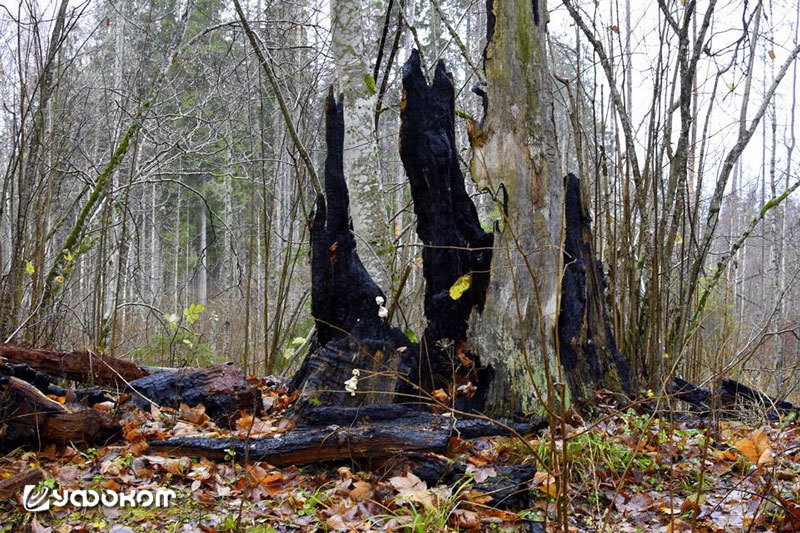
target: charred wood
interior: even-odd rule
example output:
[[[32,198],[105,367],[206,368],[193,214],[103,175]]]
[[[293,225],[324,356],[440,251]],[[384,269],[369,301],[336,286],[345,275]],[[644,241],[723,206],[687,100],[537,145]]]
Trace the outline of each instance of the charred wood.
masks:
[[[486,505],[502,509],[518,509],[530,506],[530,488],[529,484],[536,472],[535,467],[528,465],[487,465],[488,477],[480,482],[474,482],[471,488],[490,496],[491,500]],[[410,458],[410,467],[412,472],[431,487],[439,484],[454,485],[468,480],[469,470],[466,464],[449,460],[444,457],[432,455],[415,455]]]
[[[475,206],[466,191],[464,177],[460,169],[455,138],[455,95],[452,81],[442,61],[438,63],[432,84],[428,84],[422,71],[418,52],[414,50],[403,68],[403,98],[401,106],[400,155],[409,180],[417,219],[417,233],[424,245],[422,253],[425,288],[424,310],[427,324],[420,347],[421,368],[433,371],[433,377],[420,384],[429,389],[442,388],[452,384],[455,367],[457,386],[470,382],[478,387],[473,402],[463,402],[480,409],[481,390],[485,389],[483,381],[491,380],[491,371],[478,376],[479,362],[464,352],[469,317],[474,309],[482,310],[489,281],[494,235],[482,230]],[[462,290],[450,291],[459,279]]]
[[[409,341],[401,330],[391,327],[386,318],[386,295],[368,274],[357,253],[355,238],[351,230],[349,214],[349,197],[343,169],[344,114],[341,98],[337,103],[331,90],[326,102],[325,116],[327,151],[325,167],[325,194],[318,196],[310,230],[311,239],[312,312],[316,323],[318,346],[311,351],[290,384],[300,392],[295,411],[302,411],[311,401],[334,405],[358,405],[364,403],[391,403],[398,392],[413,393],[410,383],[416,381],[417,347]],[[351,394],[345,391],[344,382],[354,377],[355,370],[367,381],[358,387],[360,391],[369,390],[369,394]]]
[[[558,328],[560,358],[572,395],[578,402],[592,399],[591,389],[606,389],[630,394],[633,388],[631,370],[628,362],[618,351],[606,312],[604,295],[605,281],[601,267],[594,252],[590,218],[587,207],[582,197],[580,181],[574,174],[568,174],[565,179],[565,213],[564,270]]]
[[[222,427],[229,427],[239,417],[239,411],[247,411],[256,414],[261,408],[261,397],[260,390],[246,380],[242,371],[233,362],[204,369],[185,368],[174,372],[166,372],[147,376],[131,382],[130,385],[134,392],[133,401],[142,408],[149,408],[149,402],[177,409],[183,402],[192,408],[203,403],[209,416]]]

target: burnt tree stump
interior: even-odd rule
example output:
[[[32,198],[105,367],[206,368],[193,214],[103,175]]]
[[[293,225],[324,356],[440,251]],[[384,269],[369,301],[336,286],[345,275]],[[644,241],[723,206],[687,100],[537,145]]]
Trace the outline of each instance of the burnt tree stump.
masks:
[[[324,177],[326,194],[317,196],[315,212],[310,226],[311,242],[312,312],[316,323],[318,347],[309,353],[290,384],[300,392],[294,409],[301,413],[310,403],[340,406],[354,406],[366,403],[393,403],[397,392],[414,393],[412,383],[416,381],[417,346],[409,341],[400,329],[392,327],[379,313],[386,302],[386,295],[368,274],[357,253],[355,239],[350,226],[348,191],[343,168],[344,117],[342,98],[337,102],[331,89],[326,101],[325,115],[327,151]],[[345,391],[345,382],[354,377],[353,370],[358,370],[359,395]]]
[[[582,198],[580,182],[576,175],[570,174],[565,177],[565,214],[564,271],[560,311],[558,319],[558,333],[560,356],[571,391],[579,402],[591,399],[590,390],[597,387],[612,388],[617,392],[632,393],[631,371],[628,362],[618,351],[605,308],[604,297],[605,280],[599,263],[596,258],[592,243],[591,220]]]
[[[479,375],[479,362],[464,352],[469,317],[474,308],[482,310],[489,281],[494,235],[482,230],[475,206],[466,191],[464,177],[459,166],[455,138],[455,95],[452,81],[442,61],[438,63],[432,85],[428,84],[422,71],[418,52],[414,50],[403,68],[403,97],[401,107],[400,155],[409,179],[417,222],[417,233],[424,245],[422,254],[424,278],[426,282],[424,308],[427,324],[420,347],[421,368],[427,370],[426,379],[432,373],[432,379],[423,384],[428,388],[439,388],[451,385],[479,385],[473,406],[480,407],[481,382],[490,379],[490,372],[484,371]],[[465,291],[450,292],[458,280]]]

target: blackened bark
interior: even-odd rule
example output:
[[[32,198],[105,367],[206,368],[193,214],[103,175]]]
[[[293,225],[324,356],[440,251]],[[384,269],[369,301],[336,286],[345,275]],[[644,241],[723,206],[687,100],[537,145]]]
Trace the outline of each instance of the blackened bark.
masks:
[[[799,411],[798,407],[791,403],[784,401],[780,401],[732,379],[722,379],[715,395],[709,387],[700,387],[678,377],[674,377],[668,391],[679,400],[686,402],[694,413],[705,416],[713,413],[720,417],[727,418],[736,418],[751,413],[747,411],[754,408],[764,410],[766,418],[771,421],[778,421],[781,415]]]
[[[343,169],[344,117],[341,99],[337,102],[331,90],[327,99],[325,112],[327,152],[325,167],[325,195],[318,195],[311,229],[312,311],[317,329],[318,348],[309,353],[291,384],[301,392],[295,408],[302,411],[310,401],[334,405],[357,405],[363,403],[386,403],[394,401],[394,392],[414,392],[408,381],[416,382],[417,346],[409,341],[402,331],[393,327],[379,314],[381,305],[387,305],[386,295],[368,274],[358,255],[349,217],[349,197]],[[344,390],[344,383],[352,377],[355,369],[361,371],[359,391],[370,390],[370,394],[352,395]]]
[[[192,407],[203,404],[209,417],[222,427],[230,427],[240,415],[239,411],[258,412],[262,406],[260,390],[246,380],[240,368],[230,363],[202,369],[180,369],[176,371],[154,374],[131,382],[130,386],[134,389],[133,399],[141,408],[149,408],[149,400],[159,405],[177,409],[182,402]]]
[[[415,49],[403,68],[403,98],[401,108],[400,153],[410,183],[417,223],[417,233],[423,244],[423,272],[426,283],[424,307],[427,324],[420,349],[421,368],[425,373],[424,386],[438,388],[470,382],[478,385],[478,397],[483,389],[481,381],[491,380],[489,371],[478,376],[479,362],[462,353],[467,334],[469,316],[474,308],[482,309],[489,281],[493,236],[481,228],[476,209],[465,188],[464,176],[460,170],[455,141],[455,110],[454,87],[442,61],[438,63],[432,84],[428,85],[421,68],[419,55]],[[464,275],[469,281],[469,288],[462,294],[451,294],[451,288]],[[482,403],[479,398],[472,405]]]
[[[558,329],[560,357],[573,397],[578,403],[592,399],[591,390],[601,388],[630,394],[632,390],[631,374],[628,362],[617,349],[614,336],[611,330],[604,303],[604,277],[592,245],[591,221],[585,204],[582,199],[580,182],[575,175],[569,174],[565,179],[565,214],[564,271]]]
[[[308,408],[307,413],[318,412],[308,417],[313,423],[304,423],[277,438],[268,437],[260,439],[181,437],[149,442],[153,449],[177,455],[192,455],[223,460],[228,449],[235,449],[237,459],[263,460],[277,466],[339,460],[348,460],[429,452],[444,454],[453,436],[464,439],[510,434],[504,427],[488,421],[456,418],[393,405],[374,405],[362,408]],[[540,424],[510,424],[514,430],[522,434],[527,434],[541,429]]]
[[[488,495],[492,499],[485,504],[495,508],[506,509],[518,509],[529,507],[531,502],[530,482],[536,473],[536,468],[530,465],[491,465],[494,474],[485,480],[471,485],[471,489]],[[466,464],[449,460],[440,456],[415,455],[410,458],[410,470],[418,477],[430,486],[435,486],[440,484],[455,485],[465,480],[469,472]]]

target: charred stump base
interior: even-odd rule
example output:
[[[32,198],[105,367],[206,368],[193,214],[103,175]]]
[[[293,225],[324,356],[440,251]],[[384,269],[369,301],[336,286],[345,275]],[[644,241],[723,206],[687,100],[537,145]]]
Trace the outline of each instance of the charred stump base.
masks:
[[[582,198],[580,182],[574,174],[568,174],[565,179],[565,215],[564,270],[558,328],[560,359],[566,375],[572,397],[578,403],[592,399],[591,388],[602,388],[629,394],[633,391],[631,372],[628,361],[618,351],[606,312],[604,296],[605,282],[601,267],[595,255],[591,230],[591,222],[586,205]]]

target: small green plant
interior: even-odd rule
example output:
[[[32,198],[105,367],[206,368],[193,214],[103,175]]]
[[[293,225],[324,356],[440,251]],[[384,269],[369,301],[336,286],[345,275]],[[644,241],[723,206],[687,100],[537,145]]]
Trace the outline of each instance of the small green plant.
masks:
[[[171,364],[177,363],[192,366],[207,366],[217,362],[213,350],[207,344],[200,342],[201,334],[193,328],[205,309],[205,305],[192,303],[182,310],[180,315],[173,313],[163,315],[164,323],[167,333],[153,336],[149,341],[133,350],[134,358],[147,364],[163,364],[166,360]]]

